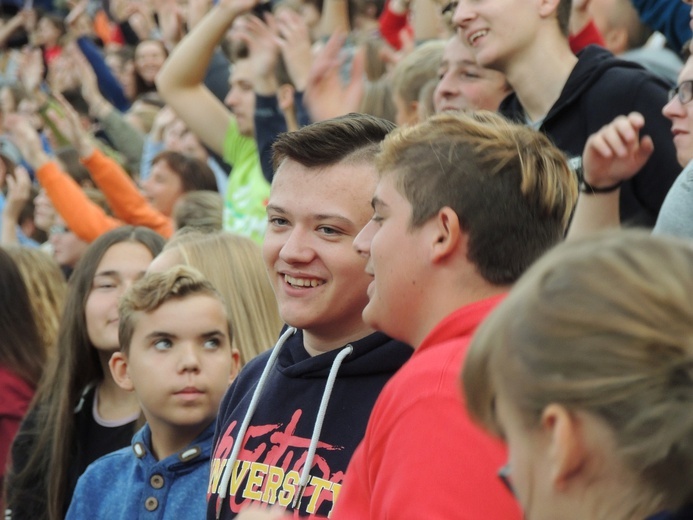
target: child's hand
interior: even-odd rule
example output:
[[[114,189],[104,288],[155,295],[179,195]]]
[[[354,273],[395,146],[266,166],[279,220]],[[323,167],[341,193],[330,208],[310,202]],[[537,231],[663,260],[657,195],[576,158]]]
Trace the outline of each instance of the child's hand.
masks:
[[[633,112],[626,116],[619,116],[588,138],[583,154],[583,168],[584,178],[587,183],[597,188],[613,186],[634,176],[645,164],[654,151],[654,145],[650,136],[639,137],[639,133],[645,124],[644,117],[639,113]]]

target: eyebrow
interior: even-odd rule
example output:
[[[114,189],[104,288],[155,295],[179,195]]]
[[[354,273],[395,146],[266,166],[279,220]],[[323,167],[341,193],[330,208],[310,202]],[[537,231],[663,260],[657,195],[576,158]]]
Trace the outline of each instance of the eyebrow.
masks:
[[[346,225],[354,225],[354,222],[346,217],[337,214],[321,213],[311,215],[311,218],[318,221],[333,220],[342,222]],[[282,215],[286,215],[289,213],[281,207],[274,205],[268,205],[266,208],[268,213],[272,211]]]
[[[117,271],[113,270],[107,270],[109,271],[104,271],[95,273],[94,278],[101,277],[120,277],[120,275]]]
[[[168,339],[177,339],[177,335],[170,332],[162,331],[153,331],[145,336],[146,339],[159,339],[163,338]],[[215,337],[220,336],[226,337],[228,335],[223,331],[218,329],[214,329],[216,330],[208,331],[198,335],[199,338],[207,339]]]

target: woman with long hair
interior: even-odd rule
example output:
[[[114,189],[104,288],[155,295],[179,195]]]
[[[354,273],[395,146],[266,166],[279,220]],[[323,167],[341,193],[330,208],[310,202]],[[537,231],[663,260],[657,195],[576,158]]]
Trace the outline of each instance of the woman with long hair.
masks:
[[[17,436],[12,448],[12,463],[6,485],[7,507],[11,518],[20,519],[26,518],[56,520],[63,517],[68,507],[77,479],[91,462],[103,455],[130,444],[140,413],[136,397],[118,387],[113,380],[107,364],[111,354],[118,349],[118,320],[117,307],[119,296],[136,280],[143,275],[152,259],[159,253],[164,240],[150,229],[123,226],[105,234],[91,244],[75,268],[69,283],[64,312],[60,324],[55,353],[47,367],[31,409]]]

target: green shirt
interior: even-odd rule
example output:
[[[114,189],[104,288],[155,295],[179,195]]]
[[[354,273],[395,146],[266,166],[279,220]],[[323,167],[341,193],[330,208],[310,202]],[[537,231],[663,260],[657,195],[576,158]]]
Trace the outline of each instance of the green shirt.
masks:
[[[224,230],[247,236],[261,244],[267,226],[266,207],[269,196],[270,186],[263,175],[255,139],[240,134],[236,121],[233,117],[225,136],[223,146],[223,159],[233,167],[228,183],[225,197],[224,210]]]

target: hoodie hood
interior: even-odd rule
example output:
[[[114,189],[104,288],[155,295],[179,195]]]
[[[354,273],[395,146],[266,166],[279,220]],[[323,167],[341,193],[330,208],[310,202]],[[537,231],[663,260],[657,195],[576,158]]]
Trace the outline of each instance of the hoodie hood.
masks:
[[[644,70],[639,64],[617,58],[609,51],[597,45],[589,45],[577,54],[578,60],[561,92],[558,100],[551,108],[546,116],[542,125],[547,124],[556,115],[563,112],[567,107],[578,102],[582,96],[591,89],[596,83],[602,79],[606,71],[617,68],[621,69]],[[502,101],[499,111],[504,115],[517,122],[525,123],[525,112],[517,96],[513,92]]]
[[[391,373],[403,364],[409,356],[406,350],[401,349],[401,343],[392,339],[380,332],[375,332],[357,341],[348,343],[354,350],[342,362],[339,372],[340,377],[361,377],[365,376]],[[277,359],[277,370],[287,377],[309,379],[314,378],[323,379],[327,377],[336,358],[344,347],[315,356],[310,356],[303,345],[303,331],[298,329],[286,342]]]

